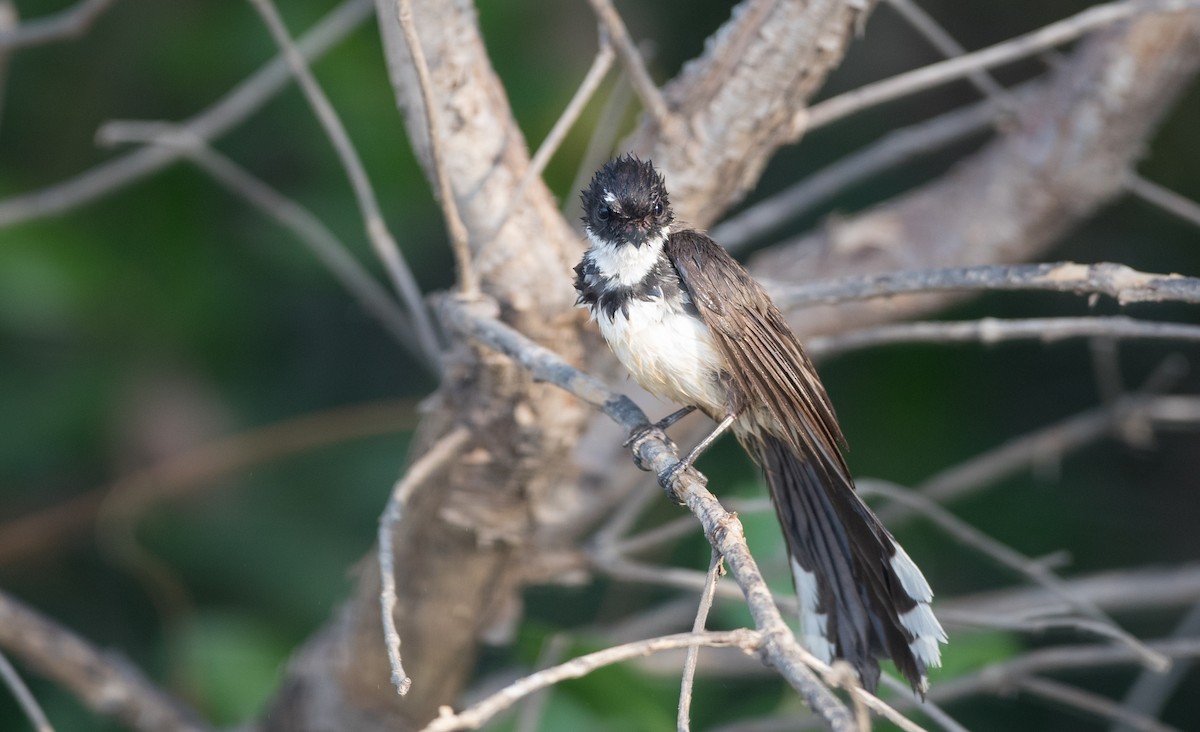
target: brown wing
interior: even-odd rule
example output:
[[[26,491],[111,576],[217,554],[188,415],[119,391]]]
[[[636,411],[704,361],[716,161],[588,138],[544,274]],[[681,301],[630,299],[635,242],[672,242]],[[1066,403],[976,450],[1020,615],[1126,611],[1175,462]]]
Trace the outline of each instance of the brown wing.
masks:
[[[718,347],[732,367],[731,384],[742,392],[747,404],[766,406],[784,431],[780,436],[790,442],[797,453],[812,460],[831,476],[853,485],[840,448],[845,443],[833,407],[813,365],[784,318],[761,286],[719,245],[705,235],[689,230],[671,234],[664,247],[701,317],[712,332]]]

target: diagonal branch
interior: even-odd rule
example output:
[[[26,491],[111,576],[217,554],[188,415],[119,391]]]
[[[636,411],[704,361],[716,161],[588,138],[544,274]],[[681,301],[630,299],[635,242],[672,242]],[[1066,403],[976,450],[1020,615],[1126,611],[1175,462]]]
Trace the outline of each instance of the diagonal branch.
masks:
[[[756,651],[763,645],[761,633],[742,628],[730,631],[695,631],[622,644],[584,655],[558,665],[525,676],[460,713],[454,713],[444,706],[439,717],[424,728],[423,732],[454,732],[458,730],[477,729],[493,716],[528,695],[562,681],[581,677],[601,667],[659,652],[683,648],[714,647],[737,647],[748,653]]]
[[[342,122],[308,65],[305,57],[293,41],[272,0],[249,0],[264,21],[336,152],[348,176],[363,218],[367,236],[412,317],[424,359],[436,367],[441,350],[418,285],[385,222],[374,190],[361,159]]]
[[[397,0],[396,16],[402,31],[411,56],[425,115],[425,123],[428,129],[429,156],[433,170],[435,185],[451,241],[451,248],[456,258],[460,291],[466,296],[474,296],[478,294],[479,283],[471,259],[469,244],[469,235],[458,210],[446,169],[441,135],[436,133],[439,128],[438,119],[439,111],[432,98],[433,92],[429,68],[414,24],[411,0]]]
[[[1036,257],[1072,227],[1123,191],[1128,168],[1144,149],[1144,142],[1200,66],[1200,11],[1140,15],[1091,37],[1051,73],[1047,81],[1023,96],[1009,131],[940,179],[857,216],[839,221],[824,230],[774,248],[750,260],[752,271],[795,282],[855,274],[1013,261]],[[794,325],[801,334],[842,330],[857,323],[904,317],[940,305],[942,298],[917,297],[892,300],[885,309],[863,305],[810,309]]]
[[[1143,13],[1167,13],[1200,8],[1196,0],[1161,0],[1149,3],[1130,0],[1118,1],[1092,7],[1074,16],[1043,27],[1030,33],[975,52],[938,62],[828,99],[810,108],[807,123],[808,130],[824,126],[861,110],[972,75],[978,71],[1018,60],[1076,39],[1094,30]]]
[[[118,191],[176,162],[184,152],[161,147],[143,148],[100,164],[69,179],[38,190],[0,200],[0,229],[66,212]],[[267,101],[286,87],[291,78],[286,61],[280,56],[269,62],[207,109],[179,124],[181,131],[206,140],[216,138],[240,124],[264,106]],[[371,16],[372,0],[345,0],[299,39],[297,46],[307,59],[319,57],[331,49]]]
[[[676,127],[674,120],[658,88],[651,78],[640,53],[615,7],[610,0],[589,0],[592,9],[611,38],[621,62],[630,78],[634,89],[660,130],[669,136]]]
[[[736,6],[730,19],[708,39],[703,55],[685,65],[680,74],[662,89],[668,107],[686,132],[686,145],[663,134],[654,120],[645,120],[623,147],[653,159],[666,178],[673,206],[682,219],[699,228],[706,228],[756,184],[764,168],[779,147],[796,141],[807,101],[820,87],[829,72],[840,63],[856,30],[874,4],[857,0],[814,0],[804,3],[769,0],[744,0]]]
[[[211,728],[199,721],[195,714],[157,688],[131,665],[109,654],[103,653],[69,630],[58,625],[4,593],[0,591],[0,645],[73,693],[96,713],[113,718],[140,732],[211,732]]]
[[[25,21],[15,28],[0,30],[0,50],[17,50],[45,44],[60,40],[77,38],[86,33],[101,15],[113,4],[114,0],[79,0],[73,6],[47,16]]]

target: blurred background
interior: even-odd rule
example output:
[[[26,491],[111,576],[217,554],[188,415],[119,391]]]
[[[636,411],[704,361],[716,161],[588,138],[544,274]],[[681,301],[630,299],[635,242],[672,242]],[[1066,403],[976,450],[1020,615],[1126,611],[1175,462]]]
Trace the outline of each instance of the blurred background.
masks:
[[[289,653],[325,620],[348,591],[355,564],[372,548],[378,515],[403,465],[419,402],[436,384],[292,236],[188,164],[182,163],[71,212],[0,228],[0,587],[103,647],[115,649],[220,725],[250,720],[275,688]],[[123,153],[94,143],[97,127],[112,119],[183,120],[209,106],[275,54],[275,46],[248,2],[118,0],[83,38],[20,51],[9,58],[0,113],[0,200],[49,186]],[[1073,343],[892,347],[855,353],[819,364],[849,439],[854,472],[910,484],[1008,440],[1102,403],[1092,347]],[[1186,430],[1156,435],[1139,445],[1107,439],[957,504],[955,513],[1030,556],[1069,551],[1069,574],[1200,559],[1200,434]],[[393,232],[426,292],[450,287],[454,277],[439,212],[409,148],[382,61],[377,29],[369,21],[313,67],[365,161]],[[531,147],[543,138],[584,75],[596,46],[595,22],[585,3],[483,0],[477,5],[492,56]],[[291,87],[214,146],[318,215],[380,280],[347,180],[300,93]],[[1200,275],[1200,231],[1138,201],[1114,203],[1059,246],[1049,260],[1119,261],[1144,271]],[[620,665],[555,690],[542,729],[661,730],[672,725],[679,678]],[[533,661],[557,631],[611,624],[673,591],[596,582],[581,588],[533,589],[517,644],[485,653],[479,674]],[[958,84],[873,110],[818,132],[776,157],[751,200],[769,195],[883,134],[976,98],[968,84]],[[670,79],[729,14],[732,2],[667,0],[620,7],[636,38],[650,40],[656,81]],[[1087,2],[1013,0],[966,3],[921,2],[967,48],[979,48],[1080,11]],[[822,97],[937,60],[936,52],[883,5]],[[944,597],[1015,585],[1021,580],[945,538],[924,521],[909,521],[895,531]],[[1150,143],[1140,173],[1194,200],[1200,199],[1200,94],[1194,87]],[[700,682],[694,719],[699,729],[799,706],[773,676]],[[1022,699],[986,699],[949,708],[970,729],[1098,729],[1096,721]],[[940,174],[978,139],[857,186],[782,234],[808,230],[831,213],[856,211]],[[953,318],[1105,314],[1120,309],[1073,296],[1018,293],[976,298],[943,315]],[[1123,383],[1135,389],[1172,353],[1193,367],[1173,382],[1172,392],[1200,391],[1200,349],[1190,344],[1130,342],[1115,347]],[[1052,640],[975,632],[956,639],[938,681]],[[549,166],[545,179],[564,202],[604,101],[601,95]],[[58,730],[114,730],[58,688],[25,674]],[[754,467],[729,443],[700,464],[729,495],[761,496]],[[789,585],[773,520],[747,517],[751,543],[781,590]],[[1161,719],[1181,729],[1200,729],[1200,674],[1192,672]],[[335,7],[329,0],[290,0],[280,10],[297,36]],[[1181,612],[1169,610],[1119,619],[1141,638],[1169,635]],[[1118,698],[1137,671],[1122,669],[1072,680]],[[708,549],[697,535],[659,558],[697,568],[707,565]],[[1196,323],[1195,308],[1142,305],[1130,315]],[[0,693],[0,730],[30,728],[7,693]],[[32,18],[67,7],[65,0],[18,0],[20,16]],[[1044,67],[1034,60],[998,71],[1006,83],[1033,77]],[[679,515],[665,500],[652,513],[662,520]],[[737,623],[739,612],[727,608],[716,624]]]

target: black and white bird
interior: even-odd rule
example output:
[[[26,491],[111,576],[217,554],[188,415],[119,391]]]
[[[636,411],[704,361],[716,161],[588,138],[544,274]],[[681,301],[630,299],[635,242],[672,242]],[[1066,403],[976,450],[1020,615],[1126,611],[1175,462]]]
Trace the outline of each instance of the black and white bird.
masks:
[[[762,466],[785,538],[800,609],[800,640],[809,651],[827,663],[843,658],[854,667],[867,689],[875,690],[880,672],[878,658],[889,658],[919,693],[927,689],[927,668],[940,665],[940,646],[948,639],[929,606],[933,592],[919,569],[858,495],[841,450],[844,439],[833,408],[814,367],[782,315],[759,284],[719,245],[699,231],[675,227],[664,179],[649,162],[627,155],[604,165],[581,194],[589,249],[575,269],[579,305],[588,307],[608,345],[639,384],[653,394],[685,407],[656,425],[662,429],[696,407],[719,424],[682,462],[687,466],[719,435],[730,427],[749,454]]]

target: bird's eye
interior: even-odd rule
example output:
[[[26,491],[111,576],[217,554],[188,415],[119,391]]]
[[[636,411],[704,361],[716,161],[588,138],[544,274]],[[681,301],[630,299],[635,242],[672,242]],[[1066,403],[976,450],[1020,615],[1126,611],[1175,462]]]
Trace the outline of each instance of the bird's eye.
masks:
[[[602,220],[608,220],[611,215],[611,208],[606,204],[601,203],[597,210],[597,216]]]
[[[653,211],[654,216],[660,216],[663,214],[664,208],[661,202],[659,202],[654,204]]]

